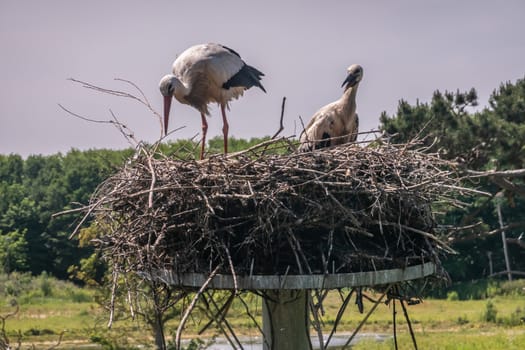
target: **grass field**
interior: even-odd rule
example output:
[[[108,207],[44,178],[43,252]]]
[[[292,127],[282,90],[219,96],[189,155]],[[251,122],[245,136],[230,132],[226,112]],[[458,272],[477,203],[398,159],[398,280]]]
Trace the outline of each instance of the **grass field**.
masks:
[[[418,332],[417,339],[418,349],[435,350],[496,350],[500,349],[515,350],[519,350],[524,348],[525,340],[525,330],[504,329],[498,328],[484,331],[480,330],[467,330],[459,329],[452,331]],[[384,342],[379,342],[368,340],[362,341],[352,348],[356,350],[378,350],[395,349],[393,340],[391,339]],[[398,343],[399,349],[413,349],[412,341],[409,335],[405,333],[398,337]]]
[[[417,343],[420,349],[511,349],[523,349],[525,342],[525,325],[518,320],[524,315],[525,305],[525,297],[499,297],[491,300],[493,313],[495,309],[495,322],[487,322],[487,300],[452,301],[431,299],[425,301],[421,304],[409,307],[409,314],[415,332]],[[370,317],[368,324],[363,328],[363,332],[392,333],[392,311],[386,307],[382,307],[377,313]],[[413,349],[412,342],[407,325],[401,312],[398,308],[397,321],[399,349]],[[392,338],[384,342],[366,341],[357,344],[354,349],[365,350],[394,349],[394,342]]]
[[[152,344],[151,338],[148,328],[132,320],[118,321],[110,332],[106,327],[108,314],[93,301],[94,291],[77,288],[69,284],[58,284],[46,285],[45,280],[37,282],[37,288],[27,292],[19,294],[16,298],[21,308],[17,314],[6,318],[5,332],[14,344],[20,333],[25,345],[36,344],[36,349],[45,349],[56,342],[60,334],[65,331],[61,349],[79,348],[81,344],[92,344],[95,340],[99,349],[131,349],[140,344]],[[495,296],[487,300],[452,300],[428,299],[418,305],[409,306],[408,310],[420,349],[521,349],[525,347],[525,324],[519,320],[525,316],[525,297],[521,295]],[[362,329],[361,333],[383,334],[388,336],[386,341],[363,340],[353,348],[370,350],[381,349],[394,349],[392,334],[392,314],[391,305],[380,305]],[[239,334],[246,335],[256,335],[257,331],[240,304],[235,304],[227,317]],[[352,302],[344,315],[338,328],[338,334],[348,334],[352,332],[364,316],[357,311]],[[398,341],[399,349],[412,349],[412,342],[401,310],[398,306],[397,315]],[[325,303],[326,316],[325,321],[325,332],[329,332],[334,322],[340,300],[336,293],[331,293]],[[203,323],[197,316],[188,323],[187,337],[195,337]],[[10,303],[13,298],[5,296],[0,301],[0,316],[4,317],[15,309]],[[258,297],[254,296],[248,301],[260,323],[262,304]],[[178,323],[172,320],[168,325],[168,333],[174,332]],[[371,304],[365,303],[365,313]],[[212,334],[197,336],[203,339]]]

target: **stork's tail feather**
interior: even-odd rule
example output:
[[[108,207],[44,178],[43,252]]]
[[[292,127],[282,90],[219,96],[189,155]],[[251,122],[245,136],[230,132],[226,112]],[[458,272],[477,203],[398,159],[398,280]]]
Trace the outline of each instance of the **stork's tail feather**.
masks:
[[[264,73],[253,67],[245,64],[241,69],[241,70],[231,77],[228,81],[224,83],[222,87],[226,89],[233,87],[243,87],[248,89],[254,86],[259,87],[262,91],[267,92],[263,86],[260,81]]]

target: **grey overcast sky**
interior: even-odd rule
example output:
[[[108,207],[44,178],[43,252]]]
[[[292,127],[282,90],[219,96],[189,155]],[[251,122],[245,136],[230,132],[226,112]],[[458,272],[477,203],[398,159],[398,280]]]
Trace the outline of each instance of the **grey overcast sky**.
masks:
[[[459,1],[453,0],[419,1],[142,1],[0,0],[0,154],[18,153],[22,155],[66,152],[72,148],[124,148],[130,146],[119,132],[111,126],[86,122],[68,115],[58,107],[59,103],[80,114],[97,119],[110,119],[109,108],[135,132],[137,138],[149,142],[157,141],[160,133],[159,125],[148,110],[133,101],[101,95],[66,80],[71,77],[114,89],[128,89],[113,78],[127,79],[139,85],[159,112],[163,102],[157,87],[160,78],[169,71],[176,56],[189,46],[199,43],[216,42],[232,47],[249,63],[266,73],[263,82],[268,94],[252,88],[239,100],[232,103],[229,115],[231,136],[247,138],[271,135],[277,130],[282,96],[287,96],[284,136],[298,133],[300,128],[299,115],[306,122],[318,108],[340,97],[346,68],[354,62],[364,67],[364,77],[358,91],[358,111],[363,131],[378,127],[380,112],[395,113],[399,99],[429,101],[434,90],[477,89],[481,106],[486,105],[490,93],[502,82],[523,78],[525,73],[525,1]],[[170,127],[187,126],[171,135],[170,139],[193,137],[201,131],[198,111],[173,102]],[[220,111],[213,105],[209,131],[209,137],[221,135]]]

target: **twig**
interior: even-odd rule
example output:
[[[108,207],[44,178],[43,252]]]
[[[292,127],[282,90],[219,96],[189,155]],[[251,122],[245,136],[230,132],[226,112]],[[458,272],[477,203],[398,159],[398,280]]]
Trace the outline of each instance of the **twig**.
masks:
[[[225,246],[224,248],[226,252],[228,260],[228,265],[229,263],[230,268],[234,283],[234,294],[237,294],[238,290],[237,275],[235,271],[235,268],[230,254],[229,249]]]
[[[114,320],[115,302],[116,296],[116,292],[118,281],[118,276],[117,267],[113,265],[112,278],[112,285],[111,292],[109,310],[110,308],[110,314],[107,326],[109,328],[111,328]]]
[[[132,132],[126,134],[125,130],[128,129],[127,126],[119,121],[111,109],[109,110],[113,120],[100,120],[87,117],[81,115],[73,112],[62,105],[58,104],[59,107],[70,115],[83,120],[94,123],[110,124],[114,126],[125,138],[132,146],[136,146],[138,143],[134,138]],[[132,139],[134,143],[130,141]]]
[[[248,305],[244,300],[242,297],[242,295],[239,295],[239,299],[245,308],[246,312],[246,313],[248,316],[252,321],[260,333],[260,334],[264,334],[263,330],[259,324],[256,319],[250,311]],[[266,337],[263,336],[262,338],[265,343],[267,348],[271,347],[267,340]]]
[[[496,170],[486,171],[480,171],[468,170],[466,171],[467,175],[468,178],[472,178],[493,177],[497,177],[508,178],[521,177],[525,176],[525,169],[514,169],[516,170],[494,171]]]
[[[14,311],[6,314],[4,315],[0,315],[0,321],[1,325],[0,330],[0,349],[11,349],[10,344],[10,342],[5,329],[6,324],[6,320],[10,317],[15,316],[19,311],[19,306],[17,302],[15,306],[16,307]],[[19,349],[20,347],[21,337],[20,336],[18,340],[19,346],[16,348]]]
[[[59,340],[58,338],[57,343],[47,349],[48,350],[52,350],[58,348],[60,345],[62,340],[65,333],[65,331],[62,331],[59,335]]]
[[[307,296],[311,311],[312,315],[314,319],[314,323],[315,327],[314,327],[317,332],[320,349],[320,350],[324,350],[326,349],[324,344],[322,328],[321,322],[318,313],[318,311],[313,302],[312,297]]]
[[[150,191],[148,197],[148,207],[151,208],[153,207],[153,196],[156,179],[155,171],[152,165],[151,159],[152,158],[148,156],[147,160],[148,164],[151,174],[151,178]]]
[[[414,334],[409,316],[403,301],[401,298],[400,300],[399,300],[402,307],[405,318],[406,319],[409,330],[414,347],[415,350],[417,350],[418,349],[416,339]]]
[[[83,116],[79,114],[73,112],[62,105],[63,104],[58,103],[57,105],[63,110],[72,116],[90,122],[97,123],[110,124],[114,124],[117,123],[113,120],[99,120],[88,117]]]
[[[134,83],[128,80],[117,78],[115,80],[127,83],[133,87],[141,94],[142,98],[136,96],[127,92],[105,88],[86,82],[73,78],[69,78],[68,80],[81,84],[85,88],[93,90],[102,93],[120,97],[128,98],[137,101],[145,106],[156,116],[159,121],[162,135],[162,118],[158,112],[152,107],[142,90]]]
[[[218,272],[221,266],[219,264],[211,273],[207,280],[203,284],[197,292],[189,305],[186,310],[183,316],[177,329],[175,341],[177,350],[181,349],[180,344],[182,331],[189,316],[201,294],[205,291],[208,285],[212,280]]]
[[[335,333],[342,317],[350,300],[351,300],[351,296],[353,295],[354,289],[352,289],[343,301],[342,305],[339,310],[337,314],[336,318],[334,322],[334,325],[329,335],[325,344],[325,347],[328,348],[332,337]]]
[[[393,309],[392,313],[393,321],[393,334],[394,340],[395,350],[398,350],[397,334],[396,325],[396,306],[395,302],[396,300],[394,297],[392,300],[392,305]]]
[[[216,320],[217,324],[224,323],[238,347],[242,350],[243,348],[242,344],[236,335],[233,329],[225,317],[233,300],[235,296],[235,293],[232,293],[229,298],[229,302],[228,300],[227,305],[221,313],[221,311],[213,298],[210,298],[211,303],[217,311],[217,315],[222,315]],[[234,343],[230,342],[231,346],[235,348]]]
[[[276,138],[284,129],[283,120],[285,107],[286,97],[283,97],[281,108],[281,111],[279,128],[276,133],[272,136],[272,140]]]
[[[389,285],[381,296],[378,300],[372,307],[367,314],[360,324],[356,328],[350,337],[344,345],[343,344],[342,350],[346,349],[351,342],[362,327],[369,317],[375,310],[385,296],[392,287],[394,285]]]
[[[506,238],[506,241],[510,243],[516,244],[523,248],[525,248],[525,241],[514,238]]]
[[[233,302],[235,295],[236,297],[235,293],[232,293],[228,298],[221,308],[217,311],[216,315],[207,322],[198,332],[199,335],[203,334],[211,325],[215,322],[219,324],[224,318],[230,307],[232,302]],[[214,297],[208,293],[206,293],[209,298],[211,299]]]
[[[234,294],[230,295],[226,303],[214,314],[210,309],[210,305],[213,301],[213,296],[208,293],[203,294],[203,299],[206,305],[203,309],[204,313],[210,318],[209,322],[197,333],[200,335],[205,332],[207,328],[215,322],[217,327],[222,333],[232,347],[233,350],[237,348],[235,341],[231,339],[230,334],[223,326],[222,323],[225,313],[231,304],[231,300],[233,300]],[[209,303],[205,298],[206,294],[210,300]]]

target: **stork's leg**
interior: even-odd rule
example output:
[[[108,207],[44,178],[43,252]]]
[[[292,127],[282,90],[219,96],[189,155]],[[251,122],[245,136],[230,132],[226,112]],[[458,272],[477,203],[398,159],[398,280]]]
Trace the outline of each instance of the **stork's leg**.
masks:
[[[208,124],[206,118],[206,116],[202,113],[201,112],[202,128],[202,142],[201,146],[200,159],[202,160],[204,157],[204,153],[206,141],[206,136],[208,128]]]
[[[225,105],[223,104],[221,104],[221,109],[223,121],[223,127],[224,145],[224,154],[227,154],[228,152],[228,135],[229,127],[226,115],[225,109]]]

